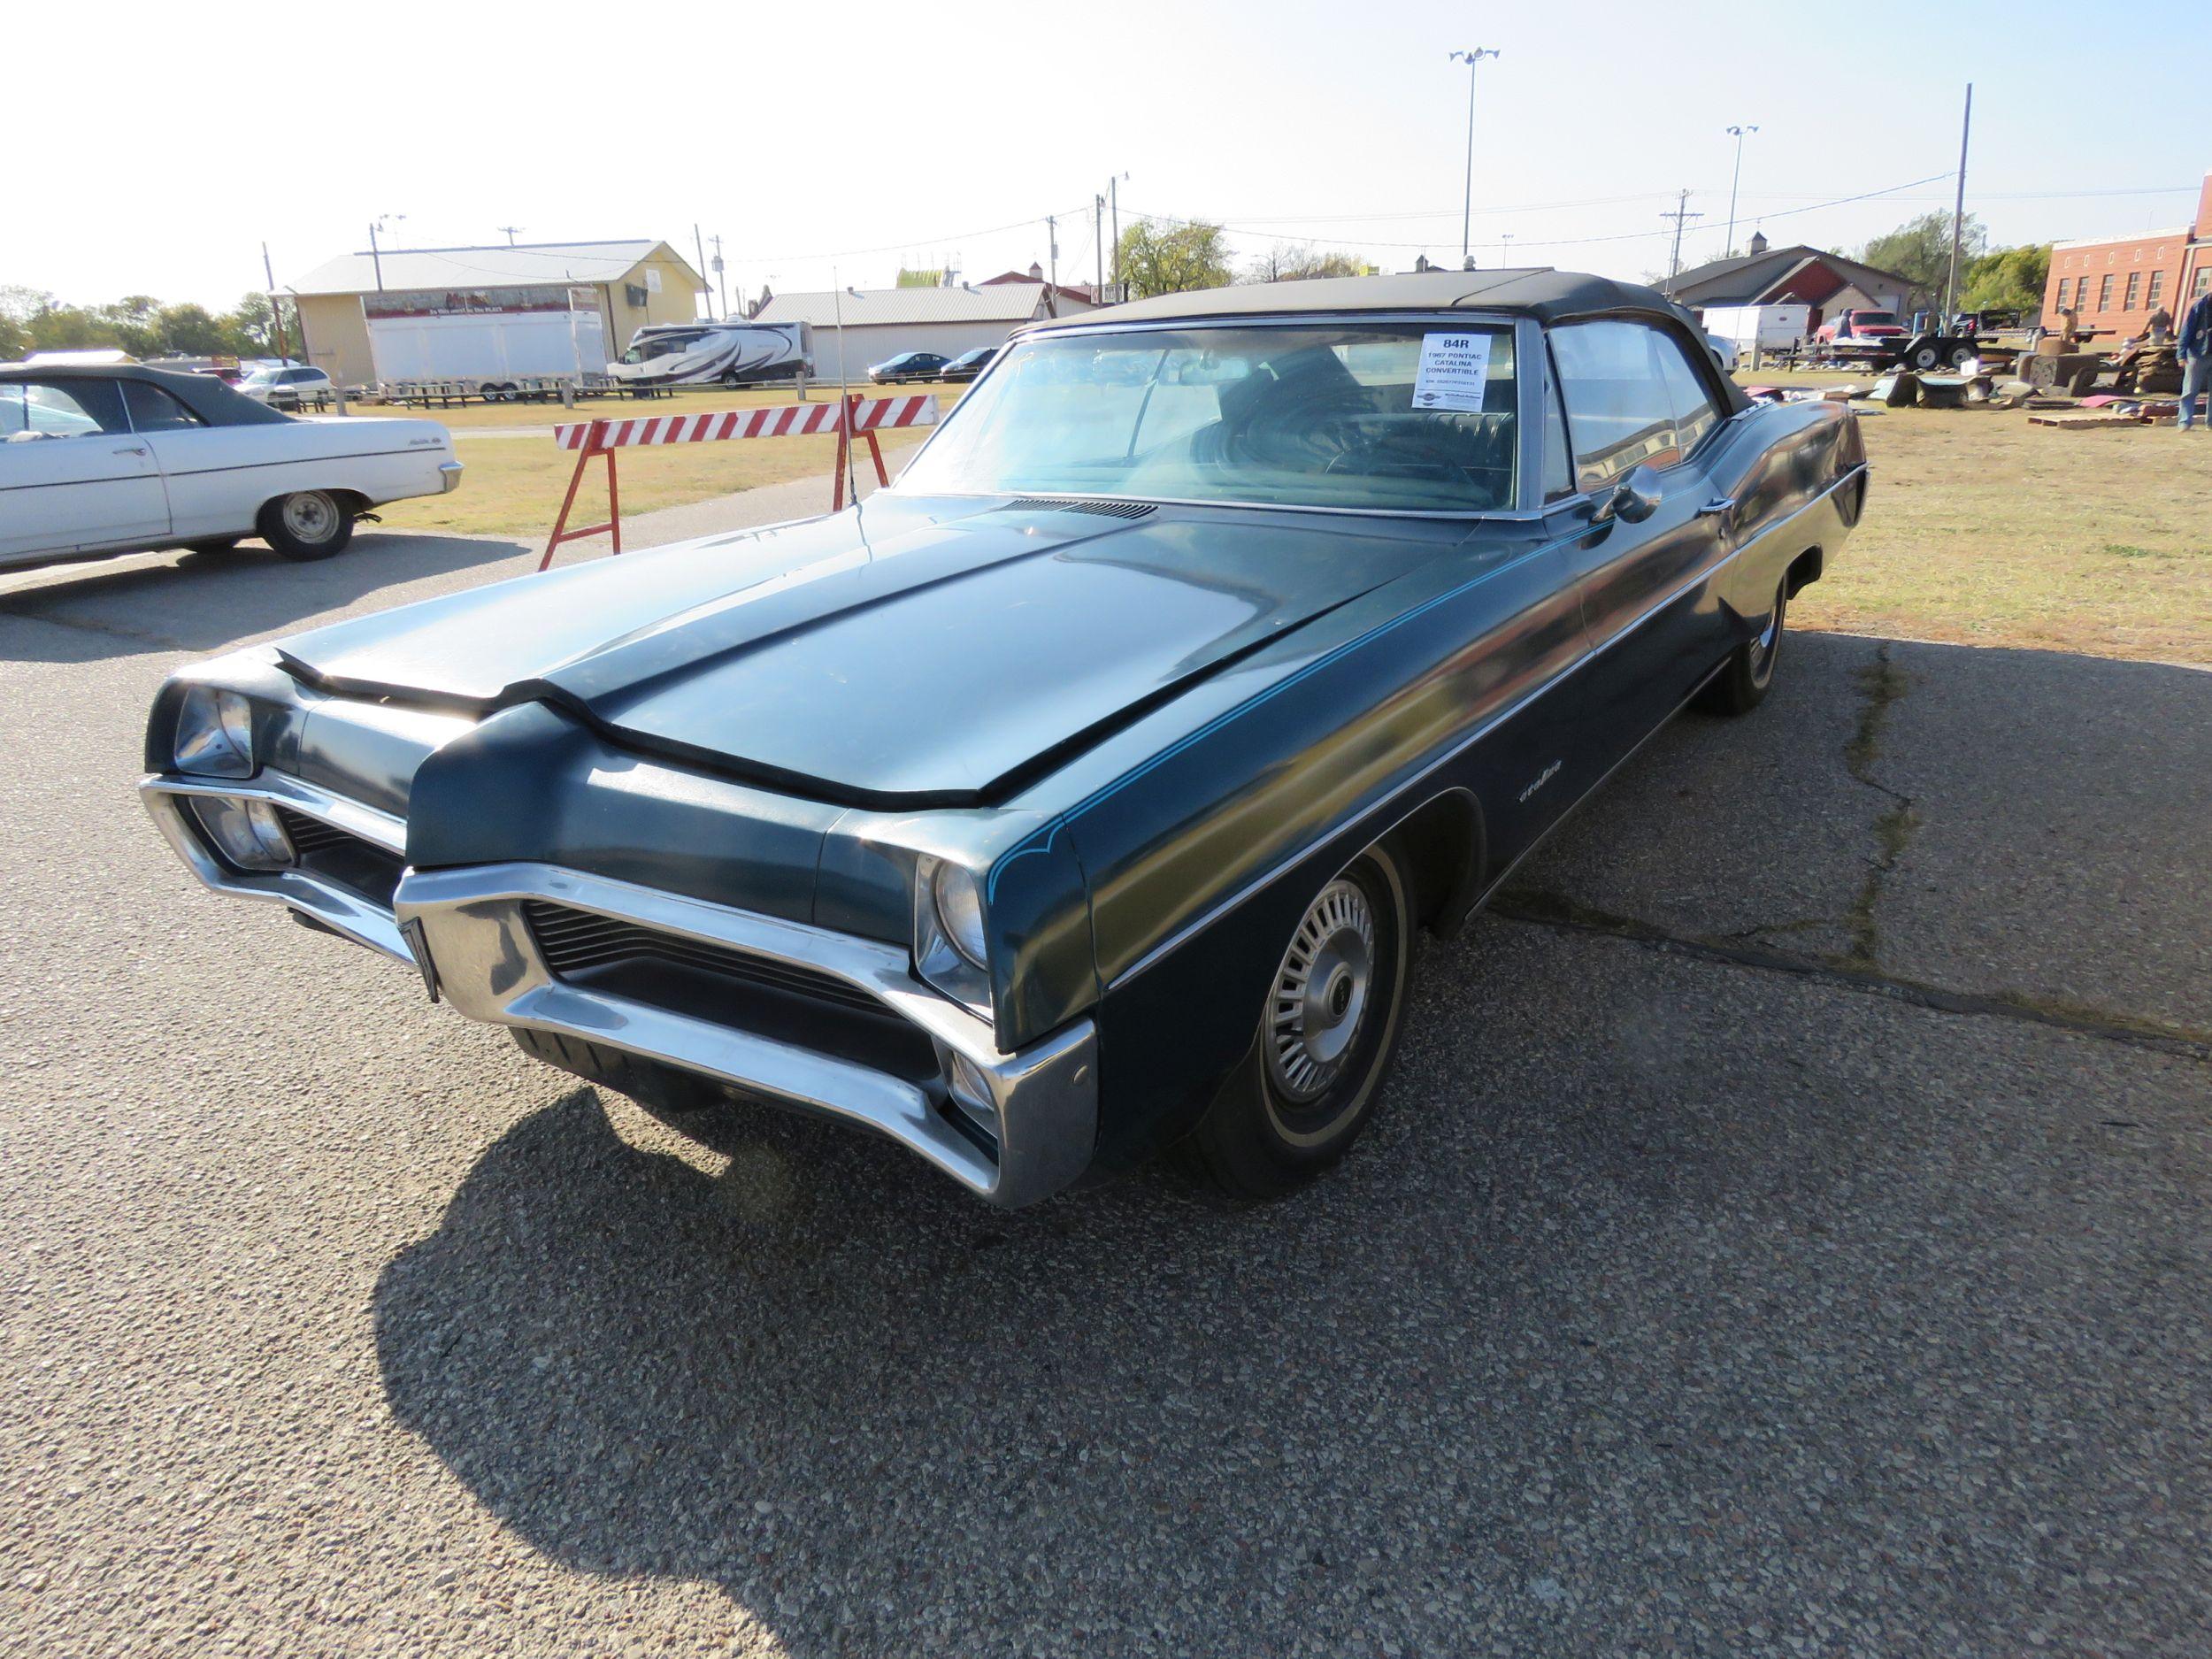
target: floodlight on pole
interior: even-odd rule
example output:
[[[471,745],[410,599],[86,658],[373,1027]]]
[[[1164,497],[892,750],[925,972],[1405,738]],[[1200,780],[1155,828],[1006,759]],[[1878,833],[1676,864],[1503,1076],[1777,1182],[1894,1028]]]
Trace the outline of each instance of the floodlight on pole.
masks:
[[[1463,266],[1466,262],[1471,253],[1471,194],[1475,101],[1475,69],[1485,58],[1496,58],[1502,56],[1501,50],[1478,48],[1470,50],[1455,50],[1449,55],[1453,61],[1466,61],[1470,73],[1466,157],[1466,178],[1463,224]]]
[[[1727,236],[1723,257],[1733,256],[1733,229],[1737,216],[1738,188],[1740,184],[1744,138],[1761,130],[1757,125],[1732,125],[1724,130],[1737,140]]]

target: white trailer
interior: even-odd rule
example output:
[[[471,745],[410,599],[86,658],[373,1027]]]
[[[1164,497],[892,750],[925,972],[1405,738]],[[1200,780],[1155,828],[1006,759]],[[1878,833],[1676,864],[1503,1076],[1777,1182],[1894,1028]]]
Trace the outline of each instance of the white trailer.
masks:
[[[1784,349],[1803,343],[1810,333],[1810,307],[1802,303],[1771,303],[1756,305],[1709,307],[1702,311],[1702,326],[1707,334],[1734,346],[1740,361],[1747,366],[1755,361],[1758,351]]]
[[[604,373],[608,365],[603,323],[595,297],[584,289],[571,295],[557,288],[531,293],[513,304],[473,303],[466,296],[396,295],[367,296],[365,311],[379,382],[458,381],[487,396],[514,391],[523,380],[550,376],[576,380]]]

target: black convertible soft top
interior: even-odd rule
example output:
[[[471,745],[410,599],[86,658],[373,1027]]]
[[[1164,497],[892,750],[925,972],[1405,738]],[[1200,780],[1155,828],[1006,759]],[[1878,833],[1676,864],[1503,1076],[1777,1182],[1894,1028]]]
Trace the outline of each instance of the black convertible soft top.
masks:
[[[175,373],[130,364],[109,365],[60,364],[45,365],[0,365],[0,384],[26,380],[63,383],[72,380],[142,380],[162,388],[209,425],[234,426],[288,423],[293,418],[239,393],[213,376]]]
[[[1665,319],[1681,326],[1695,342],[1705,338],[1693,314],[1651,287],[1545,266],[1471,271],[1438,271],[1362,277],[1322,278],[1244,284],[1157,296],[1031,325],[1016,337],[1025,337],[1102,324],[1158,323],[1303,315],[1340,315],[1461,309],[1528,315],[1545,324],[1624,313]],[[1721,374],[1732,410],[1745,407],[1744,396],[1729,377]]]

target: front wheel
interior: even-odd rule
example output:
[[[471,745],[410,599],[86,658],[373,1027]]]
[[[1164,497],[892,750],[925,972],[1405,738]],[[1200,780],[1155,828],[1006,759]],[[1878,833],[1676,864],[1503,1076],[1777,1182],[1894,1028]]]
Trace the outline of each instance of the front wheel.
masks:
[[[1914,370],[1924,371],[1932,370],[1939,366],[1942,361],[1942,355],[1933,344],[1924,344],[1911,351],[1909,361]]]
[[[1388,843],[1377,843],[1323,888],[1306,907],[1263,992],[1252,1047],[1192,1133],[1188,1148],[1196,1164],[1225,1191],[1242,1199],[1264,1199],[1286,1194],[1313,1179],[1344,1156],[1371,1119],[1382,1082],[1395,1052],[1410,951],[1410,910],[1404,865]]]
[[[1757,635],[1734,648],[1720,671],[1700,695],[1700,706],[1711,712],[1732,716],[1747,714],[1762,702],[1772,684],[1784,629],[1788,588],[1786,579],[1778,585],[1772,607]]]
[[[284,557],[301,563],[334,557],[349,544],[354,526],[354,512],[328,491],[311,490],[284,495],[263,506],[257,518],[257,529],[272,548]]]

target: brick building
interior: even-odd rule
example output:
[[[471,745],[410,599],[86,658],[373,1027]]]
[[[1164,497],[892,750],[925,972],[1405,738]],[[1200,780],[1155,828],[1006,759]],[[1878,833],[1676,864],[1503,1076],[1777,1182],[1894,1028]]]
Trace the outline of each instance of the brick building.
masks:
[[[2046,328],[2057,328],[2061,307],[2073,309],[2078,327],[2122,338],[2142,333],[2152,312],[2162,306],[2178,320],[2194,296],[2212,290],[2212,173],[2206,176],[2194,218],[2189,225],[2120,237],[2055,242],[2041,319]]]

